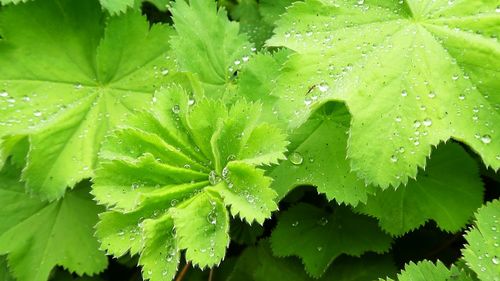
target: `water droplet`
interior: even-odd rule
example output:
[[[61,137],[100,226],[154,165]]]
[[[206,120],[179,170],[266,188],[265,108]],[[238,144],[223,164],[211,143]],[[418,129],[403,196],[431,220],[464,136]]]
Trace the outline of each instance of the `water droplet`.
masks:
[[[207,220],[210,224],[215,225],[217,222],[217,217],[215,213],[213,212],[212,212],[208,214],[207,219]]]
[[[192,167],[188,164],[185,164],[183,167],[186,169],[190,169]]]
[[[172,111],[174,114],[178,114],[180,112],[180,108],[179,105],[175,105],[172,107]]]
[[[79,83],[78,83],[74,85],[74,88],[78,90],[82,89],[83,87],[83,85]]]
[[[4,90],[0,92],[0,97],[7,97],[9,95],[7,91]]]
[[[139,184],[134,182],[134,183],[131,184],[131,190],[135,190],[135,189],[139,188]]]
[[[161,71],[161,73],[164,77],[165,76],[169,74],[169,70],[165,68],[164,67]]]
[[[319,91],[323,93],[328,91],[329,89],[329,88],[328,84],[322,83],[318,85],[318,87]]]
[[[303,159],[302,155],[298,152],[293,152],[288,158],[292,164],[297,165],[299,165],[303,163]]]
[[[229,168],[228,170],[227,166],[223,168],[222,173],[222,178],[227,179],[229,175]]]
[[[495,10],[496,13],[500,13],[500,6],[497,6]]]
[[[231,155],[228,155],[226,160],[229,162],[230,161],[234,161],[236,158],[237,157],[233,154],[229,154]]]
[[[170,203],[171,207],[175,207],[178,203],[178,200],[177,199],[173,199],[173,201],[172,199]]]
[[[428,96],[431,100],[432,99],[436,97],[436,93],[434,91],[430,91],[432,92],[429,92]]]
[[[417,120],[415,120],[414,123],[414,127],[417,128],[421,127],[421,122]]]
[[[255,202],[255,197],[252,195],[247,195],[246,197],[247,201],[251,204]]]
[[[459,96],[459,100],[464,100],[465,99],[465,95],[464,94],[460,94]]]
[[[390,159],[390,160],[392,163],[396,163],[398,160],[397,156],[396,155],[392,155]]]
[[[188,105],[191,106],[195,104],[195,99],[190,98],[188,101]]]
[[[319,246],[317,248],[318,253],[319,251],[320,253],[323,249],[323,247]]]
[[[240,65],[241,63],[241,61],[239,60],[237,60],[235,61],[234,62],[235,65]]]
[[[298,223],[300,222],[296,221],[292,223],[292,227],[296,227],[300,224]]]
[[[500,263],[500,259],[499,258],[495,256],[495,257],[492,258],[492,263],[496,265],[499,265]]]
[[[249,57],[247,56],[243,56],[245,57],[242,57],[243,62],[248,62],[249,61]]]
[[[214,170],[213,170],[209,173],[209,177],[208,178],[211,185],[215,185],[219,183],[221,180],[220,178]]]
[[[491,136],[486,134],[487,135],[483,135],[481,138],[481,140],[484,144],[488,144],[491,143]]]
[[[408,94],[409,93],[405,90],[402,90],[401,95],[401,96],[406,97]]]
[[[395,119],[395,121],[399,123],[399,121],[400,123],[402,119],[401,116],[397,116]]]
[[[428,118],[427,118],[423,120],[423,125],[427,127],[430,127],[432,124],[432,120]]]
[[[38,110],[35,110],[33,113],[34,116],[37,117],[41,117],[42,116],[42,112]]]
[[[405,148],[403,147],[399,147],[398,151],[400,152],[398,153],[404,153],[405,152]]]
[[[457,80],[459,79],[459,75],[455,74],[452,76],[452,80],[456,81]]]

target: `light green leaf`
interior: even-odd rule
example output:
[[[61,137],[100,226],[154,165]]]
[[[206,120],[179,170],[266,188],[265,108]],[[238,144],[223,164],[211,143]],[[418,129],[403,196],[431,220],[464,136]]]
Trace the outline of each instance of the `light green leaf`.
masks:
[[[449,270],[442,262],[438,261],[434,264],[435,263],[425,260],[414,264],[416,263],[411,262],[407,264],[402,272],[398,274],[398,278],[395,280],[402,281],[441,281],[446,280],[469,281],[474,281],[465,271],[461,270],[454,266]],[[389,278],[388,277],[387,281],[394,280]]]
[[[294,255],[301,258],[307,272],[315,278],[321,277],[333,261],[342,254],[347,254],[353,256],[359,256],[366,252],[371,251],[380,253],[389,250],[392,239],[380,230],[374,220],[365,216],[355,214],[346,207],[339,206],[331,213],[308,204],[301,203],[286,211],[279,217],[278,224],[271,237],[271,245],[275,256],[284,257]]]
[[[296,52],[285,65],[275,93],[296,106],[296,110],[289,113],[290,126],[294,127],[304,122],[312,110],[328,100],[344,100],[352,115],[348,151],[352,168],[368,183],[374,183],[383,187],[399,185],[416,176],[419,167],[424,167],[433,146],[452,138],[467,144],[481,156],[485,164],[496,170],[500,167],[500,131],[493,129],[500,121],[499,107],[500,97],[497,92],[500,87],[500,44],[497,39],[500,35],[500,16],[497,0],[478,1],[472,0],[457,1],[437,0],[415,1],[355,0],[331,1],[309,0],[303,3],[295,3],[279,21],[274,36],[268,42],[268,46],[285,46]],[[397,163],[391,163],[392,156],[403,146],[408,153],[398,158]],[[310,89],[318,89],[315,102],[308,106],[302,103],[311,97]]]
[[[488,203],[477,211],[475,227],[468,231],[465,237],[468,244],[462,251],[466,263],[478,276],[481,281],[492,280],[496,281],[500,279],[500,249],[498,237],[500,237],[500,226],[499,222],[500,218],[500,201],[496,200],[495,201]]]
[[[168,215],[164,215],[163,217],[156,220],[147,220],[143,222],[144,237],[145,245],[138,264],[143,265],[143,275],[145,279],[158,280],[169,280],[174,279],[180,258],[180,254],[177,243],[173,236],[166,236],[165,233],[172,233],[175,231],[173,219]]]
[[[98,243],[93,234],[93,227],[97,221],[97,214],[102,211],[89,197],[87,188],[78,188],[71,192],[67,193],[63,199],[50,203],[43,202],[36,198],[24,193],[24,189],[18,180],[19,173],[8,165],[0,175],[0,203],[3,207],[0,211],[1,222],[0,227],[0,255],[7,255],[8,264],[14,277],[21,281],[46,281],[52,269],[57,266],[61,266],[79,275],[86,274],[92,275],[105,269],[107,265],[107,259],[104,254],[98,250]]]
[[[483,187],[476,162],[457,144],[451,143],[444,146],[440,146],[434,153],[425,171],[421,171],[416,180],[411,180],[407,186],[400,186],[397,190],[389,189],[370,195],[367,203],[358,207],[361,212],[379,218],[379,225],[385,230],[393,235],[401,235],[422,225],[429,219],[434,220],[441,229],[451,232],[456,232],[465,226],[477,208],[481,206],[483,199]]]
[[[222,103],[206,98],[195,100],[180,87],[173,85],[165,88],[156,94],[150,110],[139,114],[129,120],[129,126],[119,129],[103,143],[100,155],[100,165],[96,172],[92,193],[100,204],[106,205],[113,210],[103,214],[97,228],[97,235],[110,254],[121,256],[129,250],[131,254],[140,253],[144,277],[154,281],[161,280],[162,271],[170,276],[178,264],[178,258],[167,264],[156,263],[156,256],[166,254],[156,252],[152,247],[159,244],[175,245],[180,250],[185,248],[187,260],[202,268],[219,264],[223,258],[229,242],[229,212],[234,216],[239,216],[249,223],[256,221],[261,224],[278,207],[274,201],[276,194],[270,187],[271,181],[257,166],[275,163],[283,156],[287,142],[279,130],[272,126],[255,122],[260,119],[261,105],[256,103],[239,102],[228,108]],[[263,127],[268,129],[270,138],[275,142],[268,142],[261,132]],[[175,229],[176,234],[165,230],[170,222]]]
[[[225,90],[226,85],[232,83],[233,72],[237,71],[249,58],[252,51],[252,46],[245,35],[239,33],[239,24],[228,20],[226,11],[222,8],[217,10],[216,2],[212,0],[189,0],[189,4],[184,1],[176,1],[171,10],[177,35],[172,37],[171,42],[173,52],[182,70],[193,72],[198,74],[201,80],[207,86],[210,95],[217,95],[216,90],[219,94]]]
[[[279,20],[280,16],[286,12],[286,8],[290,6],[295,2],[299,2],[301,0],[259,0],[260,8],[259,6],[260,13],[265,21],[270,24],[274,26],[277,21]]]
[[[228,234],[229,228],[229,216],[221,199],[206,193],[202,193],[196,196],[186,205],[171,209],[170,213],[174,220],[176,233],[180,249],[186,249],[186,259],[192,261],[201,268],[210,267],[217,265],[224,259],[226,249],[229,245],[230,239]]]
[[[64,194],[65,189],[85,178],[92,177],[100,142],[108,131],[126,123],[128,116],[137,109],[146,107],[156,87],[163,82],[171,79],[168,70],[173,64],[165,58],[171,30],[168,26],[155,25],[150,28],[148,22],[137,12],[131,12],[121,16],[109,18],[104,28],[103,15],[96,1],[47,0],[5,7],[0,14],[0,24],[3,39],[0,45],[0,84],[0,125],[0,138],[29,135],[30,147],[27,163],[23,176],[29,190],[49,200],[57,199]],[[2,146],[3,154],[10,152]]]
[[[305,123],[291,133],[288,160],[283,162],[278,166],[271,168],[269,174],[273,179],[272,188],[276,190],[280,198],[284,197],[289,191],[300,185],[312,185],[317,187],[318,192],[326,194],[328,200],[335,200],[339,203],[345,203],[355,206],[360,202],[366,202],[369,194],[373,194],[377,190],[372,186],[366,186],[362,180],[358,179],[355,173],[351,172],[348,160],[346,161],[347,133],[349,126],[350,117],[345,107],[340,104],[328,104],[319,110]]]

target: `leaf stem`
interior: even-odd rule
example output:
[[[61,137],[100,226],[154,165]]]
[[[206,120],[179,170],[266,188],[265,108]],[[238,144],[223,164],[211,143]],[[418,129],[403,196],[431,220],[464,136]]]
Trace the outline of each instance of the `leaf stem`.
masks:
[[[191,263],[190,261],[186,263],[182,270],[179,274],[175,280],[176,281],[182,281],[184,278],[186,274],[190,267]]]
[[[209,274],[208,281],[212,281],[213,277],[214,268],[211,268]]]

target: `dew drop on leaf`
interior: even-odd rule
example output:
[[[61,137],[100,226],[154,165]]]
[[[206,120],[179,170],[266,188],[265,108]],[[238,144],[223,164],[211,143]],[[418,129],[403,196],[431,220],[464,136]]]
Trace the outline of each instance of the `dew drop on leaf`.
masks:
[[[481,137],[481,141],[485,144],[487,144],[491,143],[491,136],[489,135],[484,135]]]
[[[303,162],[303,156],[298,152],[293,152],[288,158],[291,163],[295,165],[301,165]]]
[[[180,112],[180,108],[179,105],[175,105],[172,107],[172,111],[174,114],[178,114]]]

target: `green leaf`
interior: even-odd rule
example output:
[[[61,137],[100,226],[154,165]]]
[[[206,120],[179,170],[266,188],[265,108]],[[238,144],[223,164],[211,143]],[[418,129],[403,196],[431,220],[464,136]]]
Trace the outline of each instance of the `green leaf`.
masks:
[[[189,4],[184,1],[176,1],[171,10],[177,36],[172,36],[171,43],[173,52],[182,70],[197,73],[212,95],[218,94],[210,91],[224,91],[225,85],[230,84],[234,72],[238,70],[249,58],[252,50],[252,46],[245,35],[239,33],[239,24],[228,20],[226,11],[222,8],[218,10],[214,0],[189,0]]]
[[[444,146],[440,146],[434,153],[425,171],[421,171],[416,180],[412,180],[405,186],[400,186],[397,190],[389,189],[370,195],[366,205],[360,205],[357,209],[363,213],[376,217],[381,227],[392,235],[401,235],[422,225],[429,219],[434,220],[441,229],[451,232],[456,232],[465,226],[477,208],[481,206],[483,199],[483,187],[476,162],[457,144],[451,143]]]
[[[288,160],[283,162],[278,166],[271,168],[269,174],[274,180],[271,187],[277,191],[279,198],[283,197],[294,188],[301,185],[312,185],[317,187],[318,192],[325,193],[329,201],[334,199],[339,203],[345,203],[355,206],[360,202],[365,203],[369,194],[373,194],[377,190],[372,186],[366,186],[362,180],[358,179],[355,173],[350,170],[349,163],[346,159],[347,133],[349,127],[350,117],[345,107],[340,104],[328,104],[319,110],[305,123],[300,127],[294,130],[290,137],[291,144],[289,148]]]
[[[136,110],[147,106],[154,90],[162,82],[171,79],[166,70],[174,64],[165,58],[171,30],[168,26],[155,25],[150,28],[148,22],[137,12],[131,12],[121,16],[109,18],[105,27],[99,5],[96,1],[47,0],[5,7],[0,14],[0,24],[3,39],[0,45],[0,81],[1,85],[0,94],[0,139],[12,136],[29,136],[30,146],[26,167],[22,173],[28,189],[46,199],[53,200],[62,196],[67,187],[71,187],[82,179],[92,177],[97,154],[104,135],[109,131],[126,123],[129,115]]]
[[[87,188],[77,188],[58,201],[50,203],[43,202],[36,198],[24,193],[24,189],[18,180],[19,173],[9,165],[0,174],[0,203],[3,207],[0,211],[2,222],[0,226],[0,255],[7,255],[8,264],[14,277],[21,281],[46,281],[52,269],[56,266],[61,266],[79,275],[86,274],[92,275],[105,269],[107,265],[107,259],[104,254],[98,250],[98,243],[93,234],[93,227],[97,221],[97,214],[102,211],[89,197]]]
[[[194,198],[187,205],[178,207],[171,210],[171,214],[175,223],[176,235],[178,235],[179,248],[186,249],[186,259],[192,261],[197,264],[200,268],[211,267],[220,263],[225,255],[225,251],[229,244],[230,239],[228,234],[229,228],[229,216],[223,203],[219,198],[206,193],[202,193]]]
[[[319,278],[324,274],[332,262],[343,253],[353,256],[359,256],[366,252],[371,251],[380,253],[387,251],[390,247],[392,239],[381,231],[373,219],[352,213],[349,208],[342,206],[337,207],[332,213],[304,203],[300,203],[286,211],[279,217],[278,224],[271,237],[271,246],[275,255],[281,257],[294,255],[301,258],[305,266],[306,271],[314,278]]]
[[[137,115],[129,120],[129,126],[119,129],[103,143],[100,155],[100,166],[97,170],[92,192],[100,204],[106,205],[113,210],[103,214],[97,228],[97,235],[108,253],[122,257],[128,250],[132,254],[140,253],[144,279],[162,280],[163,271],[169,277],[178,265],[178,259],[173,257],[167,265],[157,261],[165,252],[156,252],[156,245],[165,244],[176,251],[186,249],[186,259],[202,268],[217,265],[224,257],[229,241],[229,213],[251,223],[255,221],[261,224],[278,207],[274,201],[276,194],[270,187],[271,181],[257,166],[274,163],[283,158],[287,141],[277,128],[263,123],[257,123],[261,110],[261,105],[241,101],[228,108],[222,103],[204,98],[195,100],[180,87],[173,85],[163,89],[156,94],[150,110]],[[261,132],[265,127],[269,133],[264,136]],[[175,234],[170,230],[175,227]]]
[[[147,279],[158,280],[169,280],[174,279],[180,258],[180,253],[175,239],[171,236],[166,236],[165,233],[172,233],[175,231],[173,219],[166,215],[156,220],[147,220],[143,222],[144,237],[145,245],[138,264],[143,265],[143,274]],[[165,262],[157,262],[159,261],[167,261]]]
[[[447,280],[470,281],[475,280],[464,271],[459,269],[453,266],[450,271],[442,262],[438,261],[435,264],[429,261],[425,260],[414,264],[416,263],[411,262],[405,266],[404,270],[399,274],[397,280],[402,281],[440,281]],[[388,281],[393,279],[387,278]]]
[[[295,3],[279,21],[273,37],[266,43],[270,46],[285,46],[296,52],[285,65],[275,93],[296,106],[296,110],[289,113],[290,126],[294,127],[303,123],[313,109],[329,100],[344,100],[352,115],[348,151],[352,168],[368,183],[373,183],[383,187],[399,185],[416,176],[419,167],[424,167],[432,147],[443,141],[453,138],[467,144],[480,155],[485,164],[496,170],[500,167],[500,132],[492,125],[500,122],[498,89],[500,85],[500,44],[496,38],[500,36],[500,15],[498,11],[498,1],[490,0],[481,1],[467,0],[461,1],[433,0],[417,1],[347,0],[335,2],[329,1],[309,0],[304,3]],[[312,94],[307,92],[313,88],[319,89],[315,95],[316,101],[309,106],[303,104]],[[390,161],[401,146],[408,152],[399,158],[395,164]]]
[[[499,280],[500,272],[500,249],[498,237],[500,236],[500,226],[499,222],[500,218],[500,200],[495,200],[480,208],[475,215],[476,219],[475,227],[468,231],[465,237],[468,243],[462,251],[466,263],[478,276],[480,280]]]
[[[286,8],[292,5],[292,3],[301,1],[293,0],[261,0],[259,9],[262,16],[265,21],[270,24],[274,26],[277,21],[279,20],[280,16],[286,12]]]

